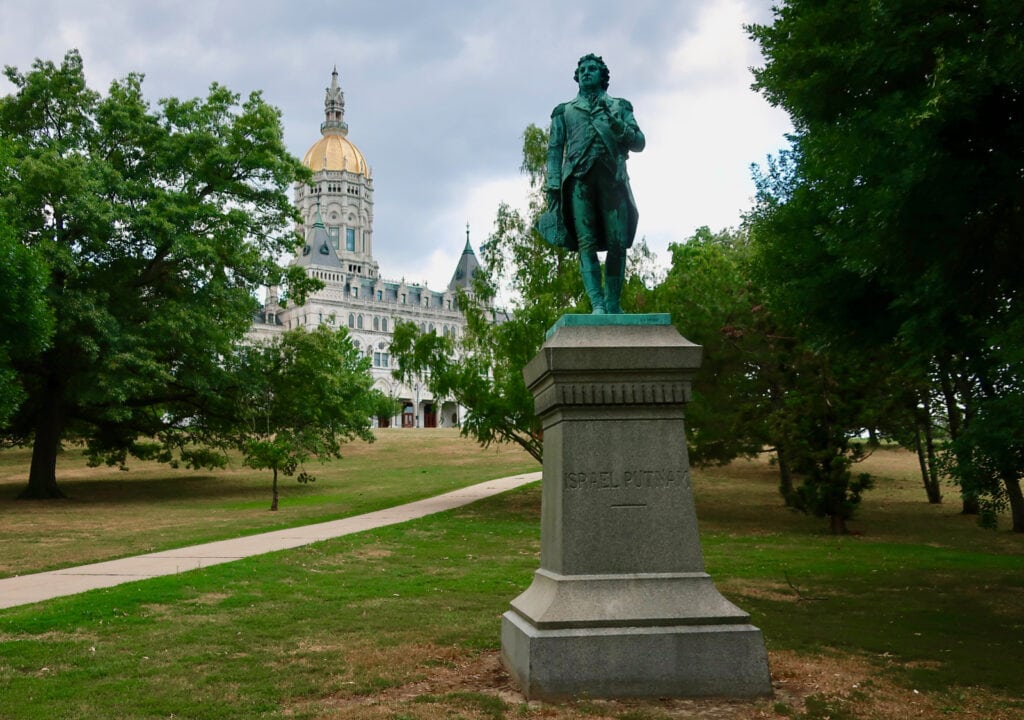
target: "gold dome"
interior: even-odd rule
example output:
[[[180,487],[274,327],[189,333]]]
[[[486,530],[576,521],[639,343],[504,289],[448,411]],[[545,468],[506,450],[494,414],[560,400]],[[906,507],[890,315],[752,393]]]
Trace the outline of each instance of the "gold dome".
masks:
[[[307,151],[302,161],[304,165],[314,172],[326,170],[333,171],[345,171],[369,177],[370,173],[365,159],[359,149],[344,136],[336,132],[331,132],[326,134]]]

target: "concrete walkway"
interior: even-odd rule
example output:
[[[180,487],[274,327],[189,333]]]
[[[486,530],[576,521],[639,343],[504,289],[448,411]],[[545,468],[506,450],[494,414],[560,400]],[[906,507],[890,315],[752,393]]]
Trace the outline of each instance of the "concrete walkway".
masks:
[[[0,609],[22,605],[148,578],[168,575],[211,566],[261,554],[298,547],[328,539],[407,521],[454,508],[539,480],[541,471],[492,480],[437,496],[395,507],[343,519],[115,560],[16,577],[0,579]]]

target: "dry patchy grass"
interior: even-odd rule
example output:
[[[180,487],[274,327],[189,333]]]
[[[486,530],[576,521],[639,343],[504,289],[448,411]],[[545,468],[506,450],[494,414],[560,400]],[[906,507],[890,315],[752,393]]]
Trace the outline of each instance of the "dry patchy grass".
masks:
[[[296,702],[285,709],[284,714],[314,717],[318,720],[376,720],[402,718],[421,720],[448,717],[481,720],[509,717],[560,720],[663,720],[688,718],[695,720],[762,720],[766,718],[785,718],[901,720],[943,718],[950,720],[1019,720],[1019,716],[987,692],[974,688],[960,691],[954,699],[929,696],[887,680],[885,667],[855,656],[803,656],[789,651],[770,652],[774,696],[755,700],[695,699],[633,700],[584,700],[554,704],[526,700],[502,665],[498,651],[467,654],[456,649],[427,646],[402,646],[385,649],[360,648],[351,653],[363,663],[392,670],[371,693],[357,689],[363,684],[354,679],[342,681],[347,687],[328,697]],[[359,669],[347,676],[356,679]]]
[[[933,545],[1011,554],[1024,554],[1024,543],[1019,535],[1008,531],[1010,524],[1008,514],[1000,518],[1000,530],[994,533],[978,526],[976,517],[963,515],[956,486],[945,486],[943,504],[929,505],[920,479],[916,456],[900,448],[881,448],[853,467],[854,471],[872,474],[876,486],[865,493],[860,507],[849,525],[853,535],[875,541],[916,542]],[[787,532],[820,535],[828,532],[827,521],[792,511],[784,507],[778,492],[778,470],[766,454],[753,459],[735,461],[725,467],[694,468],[694,488],[701,530],[749,536]],[[946,529],[944,536],[934,532],[939,524]]]

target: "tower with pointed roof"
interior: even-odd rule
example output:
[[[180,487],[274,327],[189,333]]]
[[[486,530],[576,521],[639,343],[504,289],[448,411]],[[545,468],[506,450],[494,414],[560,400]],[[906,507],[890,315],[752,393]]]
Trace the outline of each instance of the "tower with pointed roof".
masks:
[[[470,227],[467,222],[466,229],[466,241],[464,249],[456,267],[455,271],[449,284],[449,288],[467,291],[471,290],[472,282],[474,278],[481,270],[481,266],[475,255],[470,242]]]
[[[294,200],[303,216],[306,242],[298,259],[299,264],[309,267],[324,265],[361,278],[376,278],[379,272],[377,263],[373,258],[373,187],[371,170],[360,150],[348,138],[348,126],[344,119],[345,103],[336,66],[332,72],[331,86],[326,89],[324,122],[320,126],[321,138],[310,147],[302,161],[314,174],[310,185],[296,184]]]
[[[302,267],[309,276],[321,280],[325,288],[311,295],[304,306],[281,306],[276,289],[271,288],[248,336],[252,342],[266,341],[287,329],[323,325],[347,327],[353,344],[370,358],[376,387],[399,402],[402,410],[395,418],[377,418],[377,424],[410,427],[452,426],[461,423],[462,409],[450,401],[432,396],[420,380],[407,385],[392,378],[389,349],[396,322],[414,322],[421,330],[458,338],[466,325],[458,307],[458,292],[470,291],[472,279],[482,268],[471,247],[468,224],[465,245],[448,287],[438,291],[416,283],[383,278],[373,254],[373,183],[371,169],[358,147],[349,139],[344,96],[335,66],[324,100],[325,119],[320,128],[321,137],[307,150],[302,161],[312,172],[312,181],[295,185],[294,202],[302,217],[300,232],[305,241],[290,264]]]

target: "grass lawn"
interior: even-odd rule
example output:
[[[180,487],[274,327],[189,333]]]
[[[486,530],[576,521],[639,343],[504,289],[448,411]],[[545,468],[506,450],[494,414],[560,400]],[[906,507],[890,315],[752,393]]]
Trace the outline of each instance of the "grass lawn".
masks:
[[[27,481],[30,449],[0,450],[0,577],[83,564],[355,515],[435,495],[493,478],[540,470],[538,463],[514,446],[492,446],[487,450],[451,429],[377,430],[375,443],[355,442],[345,447],[343,460],[306,466],[318,479],[312,484],[299,484],[292,478],[280,478],[281,503],[279,512],[268,512],[271,500],[271,473],[243,467],[240,457],[233,457],[229,469],[210,471],[175,470],[157,463],[133,462],[127,472],[109,467],[88,468],[79,450],[69,448],[58,462],[58,481],[68,500],[26,503],[15,499]]]
[[[982,530],[960,514],[952,490],[945,506],[928,506],[914,478],[911,456],[887,450],[868,459],[866,469],[880,476],[848,538],[828,537],[825,521],[790,513],[777,500],[774,471],[764,461],[745,462],[695,473],[694,482],[707,568],[724,594],[753,615],[768,644],[776,697],[754,701],[586,701],[557,705],[523,702],[498,663],[500,615],[527,585],[538,563],[540,491],[536,485],[414,522],[167,578],[155,579],[0,612],[0,718],[202,718],[527,718],[706,719],[881,720],[919,718],[1007,720],[1024,718],[1024,537]],[[136,494],[125,475],[114,475],[119,490],[100,502],[99,477],[64,487],[75,497],[63,512],[68,523],[79,513],[106,515],[111,530],[125,539],[150,529],[115,512],[125,507],[153,518],[210,507],[220,515],[248,515],[246,522],[221,521],[218,531],[253,531],[270,498],[266,483],[253,476],[250,500],[211,493],[182,497],[210,482],[246,483],[213,476],[189,486],[173,471],[155,469]],[[387,476],[385,454],[402,455],[411,495],[428,490],[413,478],[415,467],[444,464],[434,447],[457,441],[441,432],[434,438],[397,432],[368,449],[363,471]],[[282,515],[312,506],[311,519],[347,511],[343,498],[358,452],[352,452],[312,488],[285,486]],[[58,512],[45,504],[4,502],[1,511],[21,523],[21,566],[45,566],[55,559],[32,560],[37,555],[63,551],[46,546],[49,535],[66,536],[49,518],[38,533],[30,516]],[[471,465],[474,452],[485,458],[457,482],[463,484],[533,468],[529,463],[514,468],[515,450],[481,451],[468,444],[456,466]],[[177,540],[208,539],[199,517],[180,524]],[[160,472],[177,492],[161,494]],[[405,487],[395,479],[394,500]],[[313,500],[338,491],[336,500]],[[383,491],[371,502],[387,502]]]

